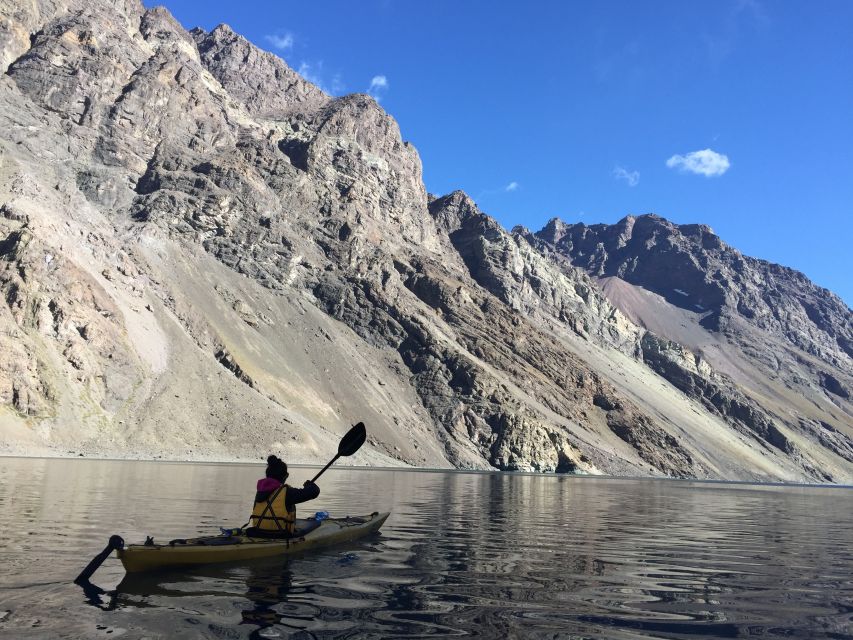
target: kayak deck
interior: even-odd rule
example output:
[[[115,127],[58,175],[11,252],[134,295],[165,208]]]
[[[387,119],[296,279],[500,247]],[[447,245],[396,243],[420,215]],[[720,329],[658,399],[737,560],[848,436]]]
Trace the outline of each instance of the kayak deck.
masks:
[[[136,544],[117,550],[117,555],[128,573],[148,571],[172,567],[191,566],[287,555],[358,539],[378,530],[390,514],[375,512],[366,516],[326,519],[303,535],[282,539],[253,538],[242,535],[221,535],[174,541],[167,544]],[[306,523],[313,521],[300,521]]]

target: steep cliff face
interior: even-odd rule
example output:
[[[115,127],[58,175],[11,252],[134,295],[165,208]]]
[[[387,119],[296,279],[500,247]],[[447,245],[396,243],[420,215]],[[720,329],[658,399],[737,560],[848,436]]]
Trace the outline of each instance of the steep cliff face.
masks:
[[[460,192],[436,200],[430,205],[434,215],[447,230],[452,243],[477,283],[526,316],[537,326],[547,328],[563,327],[579,337],[605,349],[614,349],[639,361],[680,391],[699,403],[729,428],[746,437],[764,451],[778,452],[793,459],[812,477],[827,480],[832,478],[832,465],[828,468],[822,455],[813,458],[812,451],[827,449],[843,460],[842,467],[852,461],[850,443],[830,426],[817,422],[814,428],[804,427],[799,418],[791,421],[786,414],[774,415],[774,406],[746,394],[730,376],[720,373],[703,358],[673,340],[666,339],[666,323],[660,323],[660,336],[629,320],[605,297],[610,288],[600,289],[583,270],[573,266],[567,256],[543,237],[560,222],[554,221],[537,235],[519,227],[510,234],[481,212]],[[626,241],[631,235],[623,228],[612,233],[617,243]],[[634,390],[617,378],[614,383],[629,395]],[[678,421],[663,417],[675,434],[679,429]],[[653,414],[656,407],[646,406],[646,410]],[[624,305],[629,314],[635,310],[629,305]],[[641,396],[637,401],[641,407],[644,403]],[[623,301],[613,296],[615,304]]]
[[[513,309],[527,316],[542,318],[552,317],[570,325],[579,336],[630,354],[637,353],[640,335],[639,328],[632,324],[603,296],[594,282],[581,270],[575,268],[558,254],[544,255],[530,241],[530,234],[520,227],[509,234],[495,221],[480,211],[474,202],[460,190],[447,196],[435,199],[430,205],[430,210],[476,283],[496,296]]]
[[[675,337],[645,327],[633,308],[622,309],[605,282],[607,255],[582,265],[560,232],[505,231],[461,192],[431,199],[423,187],[420,159],[394,122],[368,95],[329,96],[225,26],[187,32],[164,10],[128,3],[38,2],[22,7],[0,4],[0,201],[0,432],[5,451],[74,452],[173,457],[255,458],[271,449],[298,461],[320,460],[334,449],[337,435],[358,419],[369,423],[371,438],[356,462],[599,473],[837,481],[851,478],[849,424],[804,414],[796,426],[756,400]],[[850,334],[837,333],[834,352],[827,331],[818,327],[797,338],[822,373],[811,376],[839,398],[851,387],[840,366]],[[755,331],[792,332],[797,318],[769,319],[751,297]],[[728,287],[712,277],[697,303],[724,308]],[[816,293],[808,317],[835,318]]]
[[[201,29],[194,29],[190,33],[196,43],[202,64],[231,96],[242,103],[251,115],[260,119],[283,120],[292,115],[314,113],[332,99],[292,70],[277,56],[259,49],[225,25],[220,25],[209,33]]]
[[[616,277],[659,294],[674,306],[703,313],[702,325],[712,331],[737,333],[737,323],[753,326],[771,338],[778,339],[841,370],[850,371],[853,366],[853,326],[850,309],[834,294],[817,286],[795,270],[746,256],[723,243],[706,224],[677,225],[651,214],[638,217],[629,216],[614,225],[568,225],[554,219],[537,236],[555,246],[558,251],[591,274],[600,277]]]
[[[848,462],[853,462],[851,443],[853,364],[849,350],[853,327],[853,314],[836,295],[815,285],[797,271],[745,256],[725,244],[706,225],[676,225],[656,215],[627,217],[614,225],[570,225],[555,219],[535,235],[543,251],[559,254],[598,279],[606,296],[630,318],[653,332],[640,343],[644,361],[676,386],[773,445],[805,457],[817,442]],[[673,364],[686,360],[702,366],[674,368]]]

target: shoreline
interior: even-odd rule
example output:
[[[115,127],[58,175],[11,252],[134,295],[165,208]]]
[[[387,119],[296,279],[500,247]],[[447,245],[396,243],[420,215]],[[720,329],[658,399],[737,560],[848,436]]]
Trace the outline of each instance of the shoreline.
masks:
[[[352,471],[384,471],[430,473],[447,473],[477,475],[496,475],[517,476],[569,480],[645,481],[656,482],[673,482],[736,486],[769,487],[820,489],[853,489],[853,484],[815,483],[801,483],[777,481],[759,482],[755,481],[702,478],[679,478],[664,476],[624,476],[581,474],[563,474],[529,471],[507,471],[496,469],[465,469],[430,467],[416,467],[411,465],[391,466],[380,466],[336,464],[336,468]],[[254,461],[241,458],[232,460],[214,459],[181,459],[118,457],[106,457],[82,455],[31,455],[11,453],[0,453],[0,458],[53,460],[54,459],[107,462],[129,462],[175,464],[240,465],[264,466],[264,461]],[[326,461],[321,462],[297,462],[287,463],[290,468],[322,468]]]

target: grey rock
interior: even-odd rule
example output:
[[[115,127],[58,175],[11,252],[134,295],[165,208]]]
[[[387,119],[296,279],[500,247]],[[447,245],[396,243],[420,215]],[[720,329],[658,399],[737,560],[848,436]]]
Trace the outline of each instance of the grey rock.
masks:
[[[652,321],[663,334],[663,340],[650,332],[642,336],[642,357],[655,371],[737,427],[798,458],[808,458],[808,451],[794,454],[791,434],[799,433],[812,443],[818,442],[849,463],[847,444],[829,443],[801,424],[823,423],[848,435],[853,418],[848,391],[853,380],[853,364],[848,347],[853,335],[853,314],[837,296],[813,284],[797,271],[745,256],[727,245],[705,225],[676,225],[655,215],[625,218],[614,225],[567,224],[555,218],[535,235],[545,250],[560,254],[590,274],[605,280],[618,279],[661,297],[667,304],[654,307],[658,315],[673,314],[671,323],[650,317],[650,309],[630,296],[615,294],[613,302],[641,322]],[[792,392],[812,400],[792,410]],[[832,474],[815,470],[813,477],[824,480]],[[737,379],[716,372],[716,368],[731,370]],[[679,339],[689,340],[688,349],[674,342]],[[696,327],[683,329],[693,321]]]
[[[282,60],[271,53],[260,50],[225,24],[221,24],[208,33],[199,28],[189,32],[196,42],[203,65],[220,83],[230,96],[241,102],[249,113],[259,118],[285,120],[293,115],[295,127],[308,114],[313,113],[331,100],[329,96],[297,74]]]
[[[849,373],[853,367],[853,314],[836,295],[815,285],[795,270],[746,256],[722,242],[707,225],[676,225],[658,216],[651,214],[637,217],[629,216],[614,225],[569,225],[553,219],[537,236],[554,246],[577,266],[596,276],[615,276],[659,294],[676,306],[707,311],[702,325],[713,331],[724,331],[735,322],[744,322],[760,330],[763,335],[782,340],[801,350]]]

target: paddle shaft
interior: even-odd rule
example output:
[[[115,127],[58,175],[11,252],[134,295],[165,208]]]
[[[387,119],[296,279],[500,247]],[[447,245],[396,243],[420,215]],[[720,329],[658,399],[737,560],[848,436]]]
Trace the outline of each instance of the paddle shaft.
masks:
[[[340,457],[340,454],[336,454],[336,456],[317,474],[311,481],[311,483],[315,483],[318,478]]]
[[[77,584],[87,583],[93,574],[113,551],[124,547],[124,541],[120,536],[114,535],[110,537],[109,542],[105,549],[95,556],[74,581]]]
[[[339,445],[338,452],[334,458],[310,481],[314,483],[339,457],[353,455],[361,446],[365,442],[366,432],[363,422],[359,422],[343,437]],[[109,540],[107,547],[91,560],[81,573],[77,577],[74,582],[80,585],[84,585],[89,582],[89,579],[113,551],[124,547],[124,541],[119,535],[112,535]]]
[[[364,442],[366,438],[366,429],[363,422],[359,422],[350,429],[341,440],[338,447],[338,451],[334,458],[310,481],[314,483],[336,460],[342,456],[350,456],[357,452]]]

